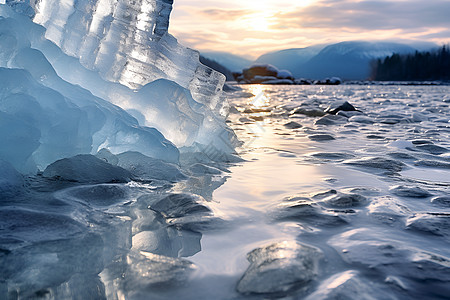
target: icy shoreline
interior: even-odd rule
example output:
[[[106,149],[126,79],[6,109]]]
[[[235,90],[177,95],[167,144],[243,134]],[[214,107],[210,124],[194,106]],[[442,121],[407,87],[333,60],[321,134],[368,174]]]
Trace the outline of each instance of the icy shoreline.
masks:
[[[445,299],[448,294],[449,246],[449,133],[448,87],[374,86],[283,87],[244,86],[230,96],[232,107],[229,123],[244,143],[238,152],[245,161],[230,163],[193,163],[192,157],[182,152],[180,173],[186,177],[124,184],[84,184],[41,177],[25,177],[26,193],[11,195],[1,202],[2,249],[0,261],[5,270],[0,287],[3,295],[27,297],[105,299],[180,299],[249,299],[289,297],[315,299],[343,297],[350,298],[401,299],[412,298]],[[332,115],[323,113],[327,107],[344,100],[350,102],[359,111],[342,111]]]
[[[0,5],[0,138],[4,142],[0,154],[0,299],[245,299],[280,298],[445,299],[449,294],[450,187],[450,91],[448,86],[353,85],[327,86],[276,86],[246,85],[230,93],[231,108],[222,96],[223,77],[198,64],[196,53],[177,44],[174,38],[166,34],[171,0],[106,2],[102,1],[38,1],[34,11],[22,1],[7,2],[27,15],[18,15],[5,5]],[[30,16],[47,28],[31,23]]]

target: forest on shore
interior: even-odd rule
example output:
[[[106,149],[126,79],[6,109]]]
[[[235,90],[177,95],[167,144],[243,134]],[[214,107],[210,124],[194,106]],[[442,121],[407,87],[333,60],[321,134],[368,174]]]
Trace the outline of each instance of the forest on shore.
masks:
[[[372,61],[371,68],[371,80],[382,81],[421,81],[450,80],[450,51],[448,45],[445,45],[434,51],[421,52],[417,51],[413,54],[407,54],[403,55],[395,53],[394,54],[383,59],[379,59]]]

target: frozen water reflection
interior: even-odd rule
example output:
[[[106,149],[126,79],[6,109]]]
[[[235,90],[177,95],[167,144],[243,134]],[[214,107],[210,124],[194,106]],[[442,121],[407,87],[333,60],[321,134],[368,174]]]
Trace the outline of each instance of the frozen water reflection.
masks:
[[[182,152],[179,165],[166,165],[174,172],[147,172],[148,168],[165,168],[159,161],[136,159],[136,153],[118,157],[117,164],[139,175],[135,182],[89,185],[39,176],[13,180],[2,193],[0,206],[0,298],[109,299],[254,299],[283,297],[317,299],[409,299],[413,298],[446,299],[450,293],[449,193],[450,189],[450,110],[447,102],[450,86],[342,86],[245,86],[229,95],[232,106],[229,121],[244,145],[238,150],[243,161],[234,158],[233,163],[208,163],[205,158]],[[325,115],[325,109],[345,100],[359,111],[338,111],[336,116]],[[27,191],[12,194],[15,186],[25,184]]]

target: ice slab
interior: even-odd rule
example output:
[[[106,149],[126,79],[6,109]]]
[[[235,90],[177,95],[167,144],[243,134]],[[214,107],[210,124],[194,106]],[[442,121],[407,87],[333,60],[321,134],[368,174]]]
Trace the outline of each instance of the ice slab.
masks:
[[[273,294],[279,293],[282,294],[307,284],[317,276],[319,265],[319,260],[322,256],[322,252],[317,248],[309,246],[296,242],[281,242],[255,249],[247,254],[247,259],[251,264],[237,285],[237,289],[240,293]]]

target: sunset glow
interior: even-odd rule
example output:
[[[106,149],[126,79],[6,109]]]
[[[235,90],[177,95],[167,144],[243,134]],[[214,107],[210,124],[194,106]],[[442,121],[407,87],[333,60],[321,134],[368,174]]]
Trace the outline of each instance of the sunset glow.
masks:
[[[426,1],[412,0],[408,1],[396,0],[383,1],[329,0],[288,1],[284,0],[250,0],[246,1],[230,0],[211,0],[207,1],[195,0],[175,0],[169,31],[183,44],[202,51],[223,51],[253,58],[267,52],[291,48],[299,48],[314,45],[353,40],[411,40],[432,42],[442,44],[450,42],[450,19],[448,15],[450,8],[450,2],[446,0],[434,0]]]
[[[262,13],[258,13],[260,14],[249,15],[251,16],[246,17],[243,19],[243,23],[247,23],[247,25],[251,28],[256,31],[268,31],[269,29],[270,24],[269,15]]]

